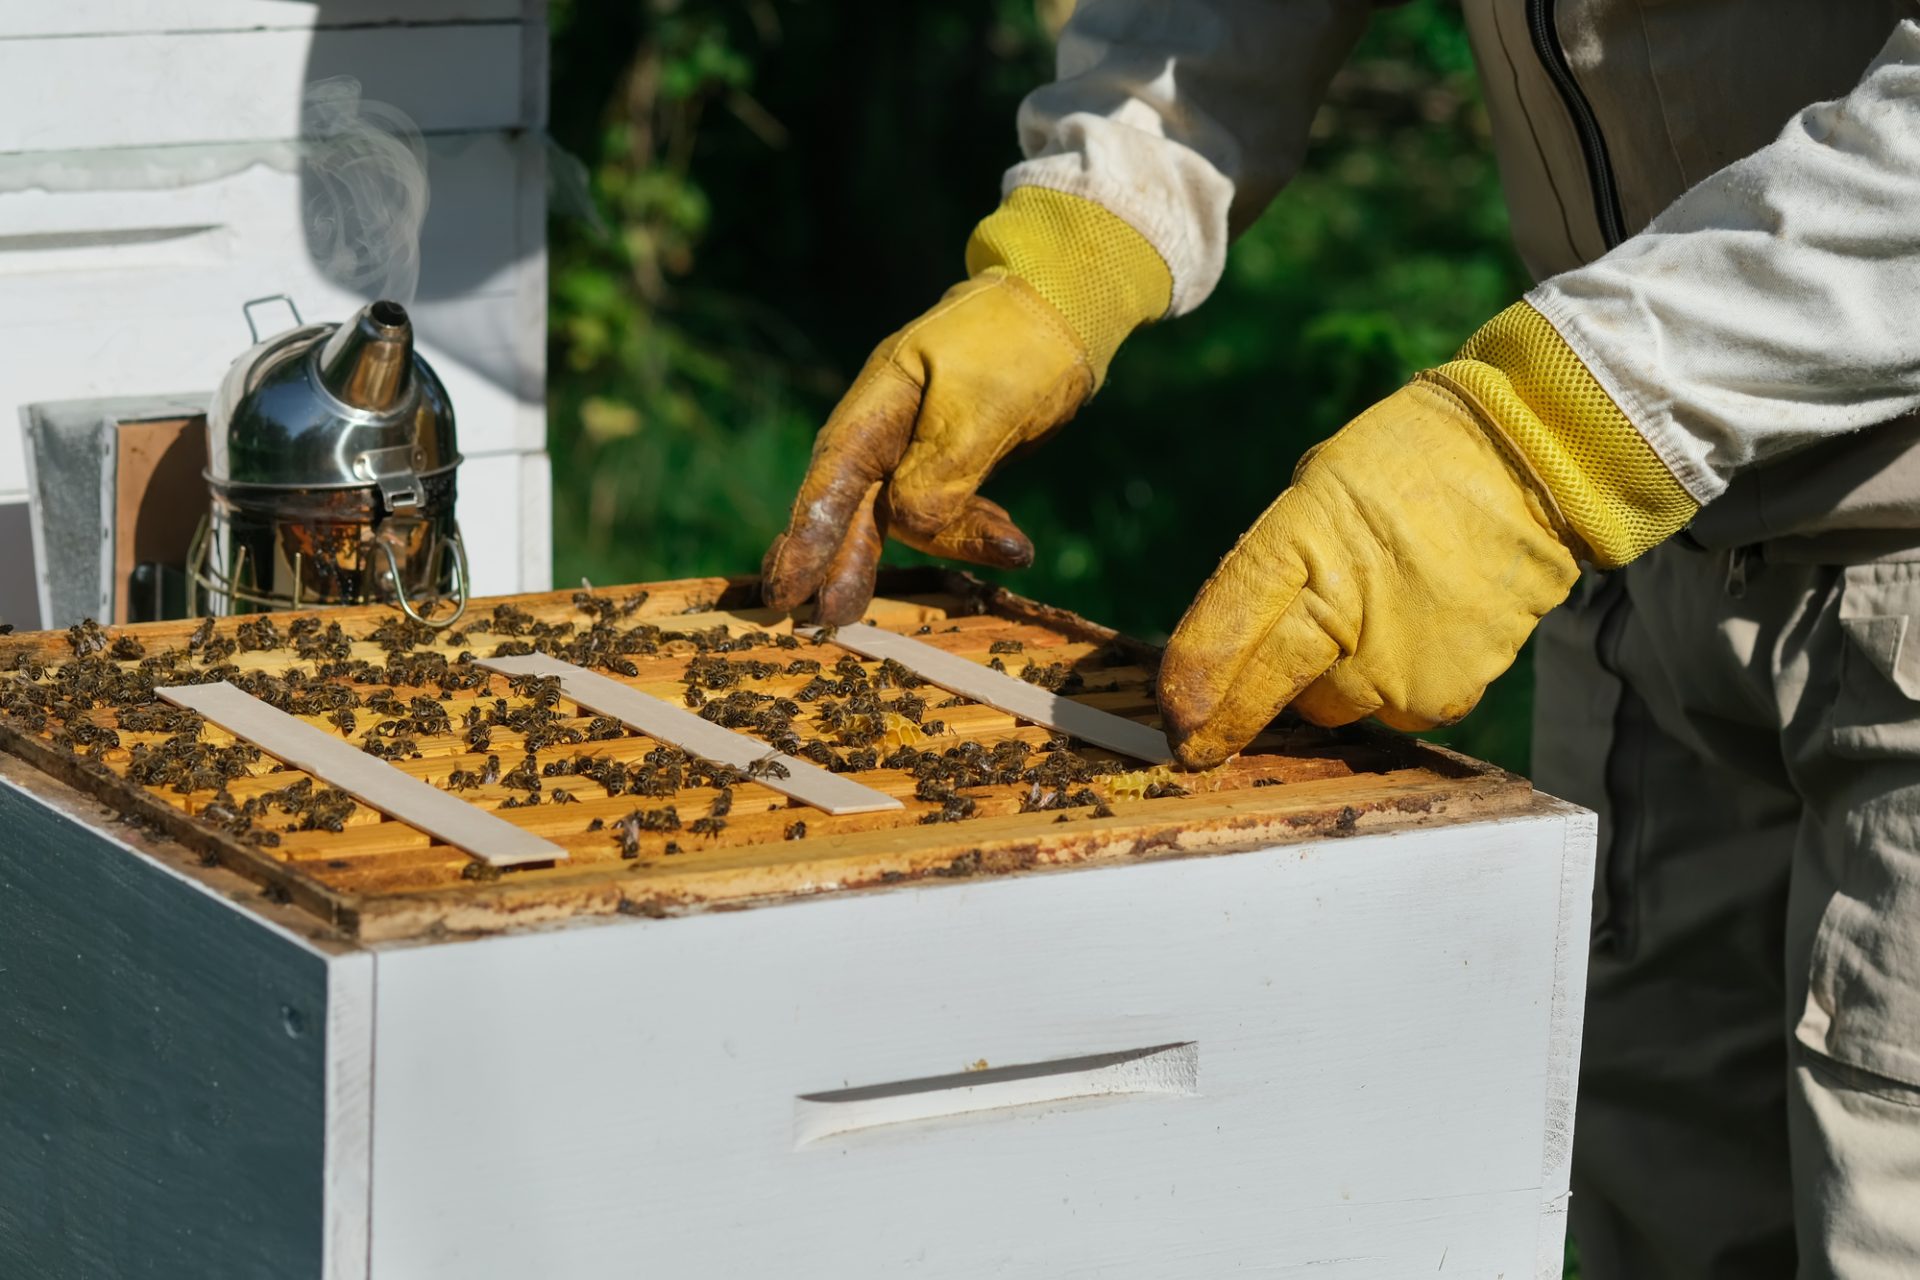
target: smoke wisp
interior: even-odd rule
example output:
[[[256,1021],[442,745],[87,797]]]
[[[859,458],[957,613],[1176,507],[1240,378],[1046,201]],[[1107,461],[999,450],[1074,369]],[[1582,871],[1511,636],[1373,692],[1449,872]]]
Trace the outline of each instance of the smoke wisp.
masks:
[[[310,254],[323,273],[344,287],[366,296],[412,304],[419,279],[420,233],[428,205],[426,154],[419,130],[407,115],[391,105],[363,99],[360,82],[352,76],[336,76],[309,83],[302,100],[304,220]]]

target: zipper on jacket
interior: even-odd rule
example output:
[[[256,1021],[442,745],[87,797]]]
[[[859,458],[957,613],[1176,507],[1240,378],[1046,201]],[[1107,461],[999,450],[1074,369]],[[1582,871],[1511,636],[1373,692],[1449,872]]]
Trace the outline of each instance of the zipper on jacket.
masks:
[[[1534,50],[1556,88],[1576,126],[1604,243],[1609,250],[1626,238],[1617,190],[1601,131],[1590,105],[1574,78],[1557,35],[1554,17],[1555,0],[1527,0],[1526,13]]]

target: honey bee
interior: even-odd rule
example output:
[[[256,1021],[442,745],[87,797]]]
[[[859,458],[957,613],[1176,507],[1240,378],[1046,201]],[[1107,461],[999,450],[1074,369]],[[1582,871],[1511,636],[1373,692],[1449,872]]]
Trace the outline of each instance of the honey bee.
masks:
[[[746,773],[749,778],[760,779],[766,778],[785,779],[790,776],[790,769],[779,761],[779,752],[774,751],[753,761],[747,767]]]

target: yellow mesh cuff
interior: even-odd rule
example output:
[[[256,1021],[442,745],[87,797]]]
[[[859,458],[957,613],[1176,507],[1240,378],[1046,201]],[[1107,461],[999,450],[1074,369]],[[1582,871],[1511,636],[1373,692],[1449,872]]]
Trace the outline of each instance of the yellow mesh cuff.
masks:
[[[967,245],[967,266],[970,277],[998,268],[1021,278],[1057,310],[1086,348],[1098,387],[1121,341],[1138,325],[1161,317],[1170,303],[1172,282],[1169,269],[1154,247],[1128,223],[1090,200],[1044,188],[1020,186],[1009,193],[999,209],[978,225]]]
[[[1453,361],[1418,376],[1461,393],[1505,438],[1550,495],[1565,523],[1584,543],[1595,564],[1605,568],[1624,564],[1679,531],[1699,509],[1697,504],[1544,316],[1523,301],[1503,311],[1469,339]]]

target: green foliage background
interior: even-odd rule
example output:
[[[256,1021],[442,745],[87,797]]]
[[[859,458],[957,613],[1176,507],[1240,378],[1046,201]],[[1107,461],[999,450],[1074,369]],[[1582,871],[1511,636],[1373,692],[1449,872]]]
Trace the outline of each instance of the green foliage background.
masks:
[[[1049,23],[1065,5],[1028,0],[941,0],[870,6],[707,0],[554,0],[553,135],[585,168],[561,189],[553,243],[551,424],[556,480],[556,581],[610,581],[751,570],[783,518],[815,429],[871,346],[959,279],[967,232],[996,203],[1001,171],[1018,156],[1012,119],[1021,95],[1051,74]],[[1236,246],[1220,291],[1194,315],[1140,332],[1122,349],[1107,387],[1049,447],[1009,464],[989,489],[1034,538],[1040,559],[1007,585],[1151,639],[1165,636],[1218,556],[1284,485],[1299,454],[1419,368],[1439,361],[1527,284],[1510,246],[1482,108],[1458,11],[1429,0],[1382,11],[1317,118],[1306,170]],[[1525,768],[1528,679],[1525,659],[1447,740],[1477,755]]]

